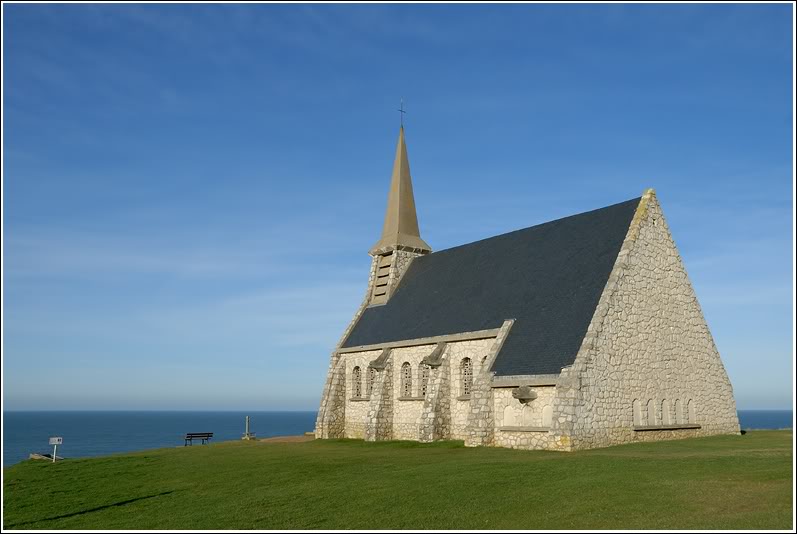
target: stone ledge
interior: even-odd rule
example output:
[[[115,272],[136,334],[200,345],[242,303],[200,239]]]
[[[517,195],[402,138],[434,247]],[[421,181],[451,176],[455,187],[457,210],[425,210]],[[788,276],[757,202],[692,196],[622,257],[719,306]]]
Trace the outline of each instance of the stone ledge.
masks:
[[[633,429],[635,431],[646,431],[669,430],[699,429],[700,429],[702,425],[694,424],[680,424],[676,425],[660,425],[638,426],[634,426]]]
[[[396,400],[403,401],[424,401],[426,397],[422,396],[420,397],[400,397]]]
[[[463,401],[468,401],[471,399],[471,395],[461,395],[456,398],[456,400]]]
[[[544,375],[524,375],[496,376],[492,378],[491,388],[504,388],[524,386],[528,385],[533,386],[556,386],[559,378],[559,374],[548,374]]]
[[[366,397],[351,397],[349,400],[353,402],[370,401],[370,398]]]
[[[550,429],[550,427],[544,427],[522,426],[502,426],[497,429],[503,432],[548,432]]]

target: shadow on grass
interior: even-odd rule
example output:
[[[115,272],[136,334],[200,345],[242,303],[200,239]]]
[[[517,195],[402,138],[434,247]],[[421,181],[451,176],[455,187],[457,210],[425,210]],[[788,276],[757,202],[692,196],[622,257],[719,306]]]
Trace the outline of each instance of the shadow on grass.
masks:
[[[164,492],[130,499],[89,509],[71,513],[39,519],[4,525],[4,528],[10,529],[25,525],[73,517],[111,508],[123,506],[139,501],[145,500],[174,493],[174,490],[170,490]]]

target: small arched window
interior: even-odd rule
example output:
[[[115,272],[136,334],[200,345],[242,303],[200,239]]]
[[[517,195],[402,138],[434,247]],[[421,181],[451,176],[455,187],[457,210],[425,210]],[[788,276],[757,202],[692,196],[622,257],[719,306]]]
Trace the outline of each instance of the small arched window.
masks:
[[[430,373],[430,366],[426,364],[420,364],[419,368],[420,374],[420,395],[425,397],[427,393]]]
[[[684,421],[683,410],[682,404],[680,399],[675,400],[675,411],[676,423],[678,424],[682,424],[686,421]]]
[[[359,366],[354,366],[352,374],[352,385],[353,397],[358,398],[362,396],[362,389],[361,370]]]
[[[687,423],[696,423],[695,408],[694,402],[691,399],[688,400],[686,405],[687,419]]]
[[[367,374],[366,383],[366,394],[369,398],[371,396],[373,389],[373,385],[376,375],[376,369],[369,367]]]
[[[412,397],[412,375],[411,366],[409,362],[404,362],[401,367],[402,393],[402,397]]]
[[[642,419],[643,419],[641,402],[637,398],[633,402],[633,422],[634,426],[643,426]]]
[[[647,403],[647,425],[652,426],[656,425],[657,421],[656,416],[656,406],[654,400],[649,400]]]
[[[462,359],[460,367],[461,373],[461,390],[463,396],[469,396],[471,393],[473,380],[472,369],[472,363],[471,359],[466,357]]]

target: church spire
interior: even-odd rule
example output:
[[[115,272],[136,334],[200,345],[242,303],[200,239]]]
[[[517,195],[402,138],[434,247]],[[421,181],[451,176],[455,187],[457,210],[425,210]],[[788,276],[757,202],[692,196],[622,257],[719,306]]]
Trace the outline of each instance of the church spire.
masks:
[[[400,129],[392,175],[384,224],[381,238],[372,248],[370,253],[374,255],[394,249],[407,249],[422,253],[431,252],[431,248],[420,236],[416,212],[403,126]]]

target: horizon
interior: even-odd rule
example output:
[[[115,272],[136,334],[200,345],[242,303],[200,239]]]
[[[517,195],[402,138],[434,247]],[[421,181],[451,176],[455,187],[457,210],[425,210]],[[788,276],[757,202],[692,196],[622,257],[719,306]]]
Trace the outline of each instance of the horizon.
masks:
[[[145,412],[165,412],[205,413],[237,413],[241,412],[254,413],[290,413],[294,412],[311,413],[317,413],[318,410],[258,410],[234,409],[226,410],[193,410],[185,409],[181,410],[161,409],[143,409],[139,410],[127,409],[112,409],[108,410],[88,409],[77,410],[65,409],[39,409],[29,410],[23,409],[5,410],[4,408],[3,413],[56,413],[60,412],[67,413],[104,413]],[[753,409],[737,408],[737,411],[774,411],[793,412],[793,408],[759,408]]]
[[[437,252],[609,205],[655,189],[741,410],[793,410],[793,74],[791,5],[782,4],[524,5],[4,4],[3,411],[246,411],[317,411],[331,353],[366,292],[370,259],[367,252],[381,232],[399,123],[399,99],[403,97],[408,150],[421,235]]]

